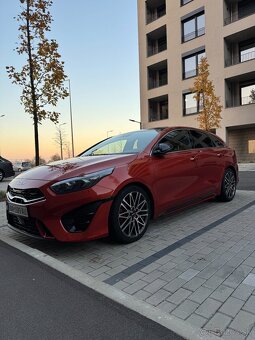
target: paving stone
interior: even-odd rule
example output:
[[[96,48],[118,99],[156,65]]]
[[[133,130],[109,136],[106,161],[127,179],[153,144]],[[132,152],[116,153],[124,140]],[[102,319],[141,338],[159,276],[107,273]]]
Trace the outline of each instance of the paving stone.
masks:
[[[241,283],[232,294],[232,296],[245,301],[247,300],[254,290],[254,287],[246,284]]]
[[[164,286],[166,285],[166,281],[164,281],[160,279],[157,279],[155,280],[151,283],[147,285],[144,289],[144,290],[149,292],[153,294],[154,293],[160,289]]]
[[[136,292],[133,296],[135,296],[137,299],[145,301],[143,300],[145,300],[151,296],[152,294],[148,292],[143,290],[140,290]]]
[[[207,321],[207,319],[202,317],[202,316],[196,314],[192,314],[186,321],[199,328],[202,328]]]
[[[190,269],[187,270],[178,277],[181,279],[183,279],[187,281],[191,280],[192,278],[196,276],[199,272],[198,270]]]
[[[169,271],[177,266],[177,264],[173,262],[169,261],[169,262],[163,265],[161,265],[157,268],[161,271],[165,273],[168,273]]]
[[[244,272],[239,270],[240,267],[238,267],[224,282],[224,284],[230,287],[235,288],[244,280],[246,276]]]
[[[193,291],[194,291],[200,287],[206,280],[198,277],[194,277],[194,278],[187,282],[187,283],[182,287],[187,289]]]
[[[251,273],[244,279],[245,280],[241,283],[254,287],[255,287],[255,274]]]
[[[167,301],[168,301],[177,305],[181,303],[183,301],[191,294],[191,291],[181,288],[178,290],[167,299]]]
[[[176,307],[176,305],[167,301],[164,301],[162,302],[156,307],[162,310],[167,313],[171,313]]]
[[[255,257],[251,256],[249,256],[243,263],[243,264],[251,267],[255,267]]]
[[[149,273],[150,273],[156,269],[158,269],[160,266],[160,264],[154,262],[150,264],[142,269],[140,270],[143,272],[148,274]]]
[[[145,281],[149,283],[153,282],[156,279],[162,276],[163,275],[165,274],[163,272],[158,270],[154,270],[154,271],[149,274],[148,274],[144,276],[143,277],[143,281]]]
[[[193,301],[198,303],[202,303],[213,291],[214,290],[201,286],[194,292],[190,295],[189,299]]]
[[[252,314],[241,310],[237,315],[230,325],[229,328],[235,329],[236,330],[242,333],[247,336],[253,327],[255,322],[255,315]]]
[[[234,289],[224,285],[220,285],[210,296],[212,298],[219,301],[223,302],[231,295],[234,290]]]
[[[167,290],[172,293],[176,292],[179,288],[183,286],[187,281],[179,278],[177,278],[173,280],[168,284],[164,286],[164,289]]]
[[[195,302],[188,300],[186,300],[178,306],[172,313],[174,315],[180,318],[185,320],[187,318],[196,310],[199,305],[200,304],[195,303]]]
[[[255,296],[251,296],[248,300],[243,307],[243,310],[245,310],[251,313],[255,314]]]
[[[229,328],[223,333],[222,338],[228,340],[226,339],[233,340],[245,340],[246,338],[246,336],[239,332],[235,330]],[[254,340],[253,338],[252,340]]]
[[[170,294],[169,292],[163,289],[161,289],[157,291],[157,292],[147,299],[146,298],[146,302],[154,306],[156,306],[160,304],[160,303],[168,298]]]
[[[215,314],[210,320],[203,328],[209,331],[214,334],[218,335],[222,335],[225,330],[232,320],[230,317],[225,315],[218,312],[218,313]]]
[[[161,276],[161,280],[162,279],[169,282],[173,280],[179,276],[182,272],[182,271],[174,269],[171,270],[163,275]]]
[[[125,287],[124,291],[129,294],[133,294],[140,290],[144,288],[148,283],[141,280],[139,280],[134,283],[130,285],[126,288]]]
[[[230,316],[235,317],[242,307],[244,305],[244,301],[238,299],[233,297],[229,297],[225,303],[222,306],[219,310],[221,312],[225,314]]]
[[[213,290],[214,290],[225,280],[219,277],[215,275],[217,274],[213,275],[210,279],[206,281],[203,285],[204,286]]]
[[[140,279],[145,278],[143,277],[147,274],[141,272],[137,272],[133,274],[124,279],[124,281],[130,283],[128,284],[132,284]]]
[[[200,305],[196,311],[196,313],[204,317],[208,318],[212,317],[214,313],[218,310],[221,305],[222,304],[218,301],[214,300],[210,298],[208,298]]]
[[[223,279],[226,279],[235,269],[236,268],[227,264],[224,265],[224,266],[215,273],[215,275]]]
[[[193,266],[193,263],[189,261],[185,261],[181,263],[177,265],[176,265],[175,269],[178,270],[184,271],[188,269],[192,266]]]
[[[255,338],[255,328],[253,328],[246,339],[247,340],[254,340]]]

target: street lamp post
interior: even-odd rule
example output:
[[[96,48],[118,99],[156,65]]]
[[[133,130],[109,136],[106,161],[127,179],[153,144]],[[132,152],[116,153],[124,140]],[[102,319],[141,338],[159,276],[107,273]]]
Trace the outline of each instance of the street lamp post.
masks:
[[[65,80],[68,81],[69,87],[69,99],[70,115],[71,130],[71,134],[72,148],[72,157],[74,157],[74,145],[73,128],[73,124],[72,111],[72,107],[71,90],[71,84],[70,79]]]
[[[140,129],[142,129],[142,122],[141,121],[137,121],[133,119],[129,119],[129,121],[134,122],[140,124]]]

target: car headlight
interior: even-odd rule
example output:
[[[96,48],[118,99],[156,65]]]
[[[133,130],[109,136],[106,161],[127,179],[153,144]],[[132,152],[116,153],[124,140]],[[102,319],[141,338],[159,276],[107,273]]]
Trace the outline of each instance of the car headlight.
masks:
[[[70,178],[56,183],[51,186],[51,190],[57,194],[64,194],[79,191],[81,190],[90,188],[100,181],[103,177],[110,175],[113,172],[114,168],[110,168],[103,170],[92,173],[79,177]]]

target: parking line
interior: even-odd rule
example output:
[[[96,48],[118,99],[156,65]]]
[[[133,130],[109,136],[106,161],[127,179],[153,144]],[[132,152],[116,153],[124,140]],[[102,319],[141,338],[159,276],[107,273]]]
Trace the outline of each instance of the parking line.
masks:
[[[223,217],[193,233],[179,240],[163,249],[148,257],[131,266],[116,274],[110,277],[103,281],[109,285],[113,285],[120,281],[124,280],[124,279],[145,267],[149,265],[155,261],[167,255],[181,246],[195,239],[208,231],[209,231],[224,222],[239,214],[249,208],[255,205],[255,199],[253,201],[240,208],[233,212]]]

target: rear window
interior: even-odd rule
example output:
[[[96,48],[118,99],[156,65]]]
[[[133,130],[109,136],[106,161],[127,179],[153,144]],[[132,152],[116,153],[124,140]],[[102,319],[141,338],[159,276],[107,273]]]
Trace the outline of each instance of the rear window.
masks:
[[[216,147],[225,147],[225,143],[216,136],[212,135],[211,137]]]
[[[208,148],[215,147],[214,141],[210,138],[210,136],[205,133],[198,131],[194,130],[190,130],[190,133],[192,137],[193,141],[193,147],[196,148]]]

